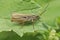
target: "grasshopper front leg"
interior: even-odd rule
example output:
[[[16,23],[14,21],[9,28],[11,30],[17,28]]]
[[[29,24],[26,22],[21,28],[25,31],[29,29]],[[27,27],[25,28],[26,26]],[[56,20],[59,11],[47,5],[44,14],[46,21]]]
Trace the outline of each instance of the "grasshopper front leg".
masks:
[[[34,20],[32,18],[32,24],[34,32],[35,31],[34,24]]]

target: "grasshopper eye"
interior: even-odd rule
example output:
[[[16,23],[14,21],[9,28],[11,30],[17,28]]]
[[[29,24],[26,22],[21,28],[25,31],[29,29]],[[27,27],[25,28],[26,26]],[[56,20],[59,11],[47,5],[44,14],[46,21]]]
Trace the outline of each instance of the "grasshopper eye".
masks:
[[[25,18],[27,17],[22,17]]]

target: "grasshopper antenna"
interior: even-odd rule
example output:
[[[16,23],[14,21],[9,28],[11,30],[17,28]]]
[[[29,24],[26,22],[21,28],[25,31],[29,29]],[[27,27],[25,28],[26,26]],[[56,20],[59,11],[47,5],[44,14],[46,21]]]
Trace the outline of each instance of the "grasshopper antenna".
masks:
[[[43,11],[39,14],[42,15],[45,11],[46,13],[47,8],[49,4],[49,3],[44,7]]]

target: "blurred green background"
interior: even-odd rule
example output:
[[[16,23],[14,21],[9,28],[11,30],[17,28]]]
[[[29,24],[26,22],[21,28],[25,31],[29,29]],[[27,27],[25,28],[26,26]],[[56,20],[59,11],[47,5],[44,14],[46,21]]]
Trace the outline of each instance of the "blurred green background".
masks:
[[[43,15],[43,20],[49,24],[49,25],[54,26],[56,21],[56,18],[60,16],[60,0],[54,0],[51,2],[50,3],[46,13]]]

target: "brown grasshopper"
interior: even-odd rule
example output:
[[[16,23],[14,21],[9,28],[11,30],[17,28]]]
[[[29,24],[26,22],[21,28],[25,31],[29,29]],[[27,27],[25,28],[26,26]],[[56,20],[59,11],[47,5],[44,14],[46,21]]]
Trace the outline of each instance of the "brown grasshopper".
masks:
[[[35,21],[40,19],[40,16],[38,15],[26,14],[21,14],[14,12],[13,13],[11,19],[12,22],[15,22],[25,24],[27,22],[32,22],[33,24],[33,30],[34,28],[34,23]],[[40,13],[42,14],[39,15],[41,15],[47,10],[43,10],[44,11]],[[46,9],[46,7],[44,8]]]
[[[28,22],[32,22],[39,19],[39,16],[38,15],[34,15],[24,14],[18,14],[14,13],[13,15],[12,13],[12,17],[11,21],[14,22],[23,23]]]
[[[38,21],[40,17],[37,15],[33,15],[29,14],[31,15],[27,14],[19,14],[16,13],[12,14],[12,16],[11,21],[14,22],[20,23],[24,25],[26,22],[32,22],[33,24],[33,29],[34,27],[34,23],[37,19]]]

